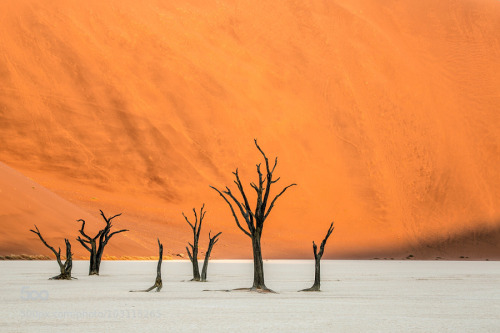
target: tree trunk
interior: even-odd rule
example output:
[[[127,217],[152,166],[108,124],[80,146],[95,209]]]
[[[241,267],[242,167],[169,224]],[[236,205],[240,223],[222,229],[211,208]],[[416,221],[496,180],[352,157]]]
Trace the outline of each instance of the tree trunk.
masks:
[[[315,278],[313,286],[309,288],[301,290],[302,291],[320,291],[320,267],[321,257],[319,257],[316,253],[315,256]]]
[[[201,278],[201,282],[206,282],[208,264],[213,246],[218,242],[218,237],[220,236],[221,232],[217,233],[214,237],[211,237],[211,232],[209,232],[209,243],[208,248],[206,253],[202,270]]]
[[[320,266],[321,258],[316,258],[315,261],[315,280],[313,285],[310,289],[310,291],[319,291],[320,289]]]
[[[191,260],[193,268],[193,277],[192,281],[200,281],[200,275],[198,259],[197,260],[198,252],[198,246],[197,242],[195,242]]]
[[[95,260],[92,264],[92,261],[89,269],[89,275],[99,275],[99,267],[97,266]]]
[[[207,275],[208,263],[210,255],[210,251],[212,249],[209,249],[208,251],[207,249],[206,255],[205,257],[203,266],[201,276],[201,282],[205,282],[207,281],[206,279]]]
[[[64,265],[62,262],[60,258],[60,256],[58,256],[57,260],[60,267],[60,275],[49,278],[52,280],[71,280],[72,278],[71,274],[72,268],[72,259],[71,246],[70,242],[66,239],[65,238],[66,248],[66,259]]]
[[[95,258],[95,263],[93,271],[92,269],[93,273],[89,275],[99,275],[101,261],[103,254],[104,250],[104,246],[100,244],[99,249],[96,253]]]
[[[149,288],[145,290],[131,290],[131,292],[148,292],[156,288],[156,292],[160,292],[162,288],[161,267],[162,263],[163,251],[163,247],[158,238],[159,253],[159,257],[157,267],[157,277],[156,277],[154,285]]]
[[[99,267],[97,263],[96,243],[95,242],[91,242],[90,262],[89,269],[89,275],[99,275]]]
[[[255,235],[252,238],[252,243],[254,263],[254,279],[252,289],[262,289],[266,290],[269,289],[265,286],[264,277],[264,273],[262,256],[260,239],[259,235]]]

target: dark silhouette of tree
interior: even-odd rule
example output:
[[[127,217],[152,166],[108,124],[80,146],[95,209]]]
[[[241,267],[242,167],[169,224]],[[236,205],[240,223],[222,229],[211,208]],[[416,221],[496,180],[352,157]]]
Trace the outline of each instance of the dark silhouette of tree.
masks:
[[[159,257],[157,267],[157,276],[155,282],[153,286],[147,289],[143,290],[131,290],[131,292],[148,292],[156,288],[156,292],[160,292],[162,288],[161,268],[162,262],[163,250],[163,246],[157,238],[159,249]]]
[[[124,229],[112,232],[111,231],[112,226],[111,221],[115,218],[121,216],[121,213],[108,218],[105,215],[101,209],[100,211],[101,215],[105,222],[106,222],[106,226],[101,230],[93,237],[86,234],[84,230],[85,224],[85,220],[79,218],[78,222],[82,222],[81,228],[79,231],[83,237],[82,239],[79,235],[77,239],[83,247],[89,251],[90,255],[90,260],[89,275],[99,275],[100,265],[104,249],[111,237],[119,233],[128,231],[130,230]]]
[[[193,279],[190,281],[200,281],[200,275],[198,261],[198,245],[201,228],[204,217],[206,213],[204,209],[205,204],[203,204],[200,210],[200,215],[198,216],[194,207],[193,209],[195,220],[194,225],[191,223],[184,213],[182,213],[186,221],[190,226],[193,232],[193,244],[188,243],[191,248],[191,250],[186,246],[187,253],[192,263],[193,269]]]
[[[219,193],[219,194],[229,206],[237,225],[244,234],[251,238],[252,244],[254,263],[254,277],[253,286],[247,290],[265,292],[270,290],[265,286],[261,244],[261,238],[264,224],[279,197],[289,188],[297,184],[292,184],[285,187],[271,200],[270,195],[272,185],[278,182],[280,178],[273,179],[275,169],[278,161],[277,157],[275,158],[274,165],[270,166],[268,158],[258,144],[256,139],[254,140],[256,147],[263,156],[265,163],[265,174],[262,173],[260,163],[256,165],[258,176],[258,184],[250,183],[251,187],[256,191],[257,200],[256,205],[254,210],[252,210],[243,186],[239,177],[238,168],[233,174],[235,177],[234,183],[235,183],[243,201],[238,200],[227,185],[225,191],[221,191],[211,185],[210,187]],[[246,228],[243,227],[238,218],[239,214],[246,224]],[[240,212],[237,215],[236,211]],[[229,200],[232,200],[232,204]]]
[[[71,245],[68,239],[65,239],[66,249],[66,259],[64,263],[62,263],[61,256],[61,251],[60,246],[57,251],[45,241],[36,225],[35,226],[36,231],[32,229],[29,230],[34,233],[39,237],[43,244],[53,252],[56,257],[56,259],[60,268],[60,274],[49,279],[53,280],[71,280],[72,278],[71,274],[72,266],[72,260]]]
[[[332,222],[324,239],[321,243],[320,245],[320,249],[319,253],[317,250],[317,246],[313,240],[313,249],[315,260],[315,280],[313,286],[307,289],[300,290],[303,291],[320,291],[320,262],[324,252],[324,248],[329,237],[334,229],[333,224],[333,222]]]
[[[202,282],[206,282],[208,264],[211,252],[214,245],[218,242],[218,238],[221,234],[222,232],[217,233],[215,236],[211,237],[211,232],[209,232],[209,244],[208,248],[206,252],[203,266],[202,270],[201,279]]]

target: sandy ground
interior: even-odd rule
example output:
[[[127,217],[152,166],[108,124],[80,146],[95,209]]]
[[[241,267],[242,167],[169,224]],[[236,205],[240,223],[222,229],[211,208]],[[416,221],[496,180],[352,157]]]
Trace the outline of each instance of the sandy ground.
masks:
[[[251,249],[244,235],[235,227],[228,207],[209,186],[233,185],[231,172],[238,167],[245,186],[256,179],[255,164],[262,160],[252,142],[256,137],[270,158],[280,156],[276,174],[281,176],[280,186],[297,183],[277,204],[264,231],[265,253],[271,258],[310,258],[310,241],[321,239],[332,219],[337,225],[327,257],[370,254],[402,246],[422,247],[431,242],[444,243],[465,233],[473,235],[500,225],[500,113],[500,2],[496,0],[389,0],[381,3],[370,0],[253,1],[249,2],[210,0],[175,1],[93,0],[83,2],[60,0],[5,0],[0,3],[0,161],[36,182],[26,192],[36,193],[41,186],[70,203],[39,209],[9,206],[14,193],[20,203],[27,194],[0,187],[0,228],[8,221],[12,232],[0,242],[0,254],[12,254],[30,248],[32,254],[45,254],[43,246],[25,234],[36,220],[49,241],[61,243],[63,233],[74,239],[77,230],[70,228],[83,211],[98,220],[98,209],[111,213],[125,212],[119,223],[135,231],[110,244],[108,255],[150,255],[156,253],[156,236],[168,240],[168,249],[183,251],[190,234],[181,214],[207,203],[207,228],[225,232],[214,255],[224,258],[249,258]],[[39,197],[26,199],[33,207],[45,202]],[[481,255],[454,251],[453,257]],[[499,253],[497,246],[482,251],[487,254]],[[0,169],[0,179],[11,174]],[[498,234],[491,244],[500,244]]]
[[[87,261],[74,262],[74,274],[79,280],[69,281],[50,281],[46,279],[57,272],[56,262],[0,262],[0,314],[0,330],[7,332],[29,331],[38,332],[73,331],[228,332],[497,332],[500,328],[500,293],[498,286],[500,279],[500,262],[380,261],[326,261],[322,263],[323,274],[322,293],[300,293],[296,291],[312,284],[313,261],[266,261],[265,268],[267,285],[279,293],[275,294],[258,294],[243,292],[224,292],[215,290],[251,286],[252,266],[250,261],[213,261],[209,268],[209,283],[185,282],[190,276],[190,264],[186,262],[166,261],[163,267],[163,290],[159,293],[130,293],[129,289],[142,289],[152,285],[155,277],[155,262],[103,262],[100,277],[86,277]]]

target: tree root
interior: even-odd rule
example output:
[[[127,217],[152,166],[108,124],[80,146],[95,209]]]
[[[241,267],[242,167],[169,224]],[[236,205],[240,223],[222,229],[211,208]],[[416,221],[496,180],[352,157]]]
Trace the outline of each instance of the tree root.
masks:
[[[77,278],[66,275],[63,275],[62,274],[49,278],[49,280],[68,280],[77,279]]]
[[[267,294],[276,294],[278,293],[266,287],[264,288],[260,288],[252,287],[250,288],[241,288],[231,289],[211,290],[202,290],[205,291],[214,291],[231,292],[236,291],[253,292]]]
[[[156,283],[151,287],[147,289],[143,290],[130,290],[130,292],[149,292],[156,288],[156,292],[160,292],[162,288],[162,283],[160,280],[160,284]]]

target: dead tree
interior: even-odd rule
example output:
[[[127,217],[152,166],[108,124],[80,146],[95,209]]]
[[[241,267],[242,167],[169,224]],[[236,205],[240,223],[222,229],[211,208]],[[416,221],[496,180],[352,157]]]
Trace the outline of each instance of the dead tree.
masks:
[[[313,249],[315,260],[315,280],[313,286],[307,289],[300,290],[303,291],[320,291],[320,262],[324,252],[324,248],[327,241],[329,237],[334,229],[333,224],[333,222],[332,222],[324,239],[321,243],[320,245],[320,249],[319,253],[317,250],[317,246],[313,240]]]
[[[233,216],[237,225],[244,234],[251,238],[252,244],[254,264],[254,277],[253,286],[249,290],[262,292],[271,291],[265,286],[261,244],[261,238],[264,224],[279,197],[289,188],[297,184],[292,184],[285,187],[270,201],[271,186],[279,181],[279,177],[275,179],[273,177],[278,160],[276,156],[273,167],[271,167],[268,159],[263,151],[257,143],[257,140],[254,140],[256,147],[263,156],[265,163],[265,174],[262,173],[260,163],[256,165],[258,176],[258,185],[252,182],[250,185],[256,192],[257,199],[255,210],[252,209],[238,174],[238,168],[233,174],[235,177],[234,183],[235,183],[243,201],[238,200],[227,186],[225,191],[221,191],[211,185],[210,187],[219,193],[219,194],[229,206]],[[243,227],[238,218],[239,214],[245,221],[247,228]],[[227,197],[234,202],[234,205],[229,201]],[[234,206],[239,213],[237,215]]]
[[[29,230],[36,234],[47,248],[48,248],[53,252],[56,257],[56,259],[60,268],[60,274],[49,279],[54,280],[71,280],[72,260],[71,245],[68,239],[65,239],[66,249],[66,259],[64,263],[62,263],[61,256],[61,251],[60,246],[57,251],[45,241],[36,225],[35,226],[36,231],[32,229]]]
[[[119,233],[128,231],[130,230],[124,229],[112,232],[111,231],[112,226],[111,221],[115,218],[122,215],[121,213],[108,218],[104,214],[100,209],[101,216],[106,221],[106,226],[101,230],[93,237],[86,234],[84,230],[85,224],[85,220],[80,219],[76,222],[82,222],[81,228],[79,231],[83,237],[82,239],[79,235],[77,239],[82,246],[88,250],[90,254],[90,258],[89,275],[99,275],[100,264],[105,247],[112,236]]]
[[[148,292],[156,288],[156,292],[160,292],[162,288],[161,267],[162,263],[163,251],[163,246],[157,238],[159,249],[159,257],[157,267],[157,276],[155,282],[153,286],[145,290],[131,290],[131,292]]]
[[[218,238],[222,232],[217,233],[214,237],[211,237],[211,232],[209,232],[209,243],[208,248],[206,252],[203,266],[202,270],[201,279],[202,282],[206,282],[208,264],[211,252],[213,247],[218,240]]]
[[[193,209],[195,220],[194,226],[184,214],[182,213],[186,221],[190,226],[193,232],[193,244],[188,243],[191,248],[191,252],[187,245],[186,248],[187,252],[193,267],[193,279],[190,281],[200,281],[200,275],[198,261],[198,245],[201,228],[204,217],[206,213],[204,210],[205,203],[201,206],[199,218],[194,207]]]

